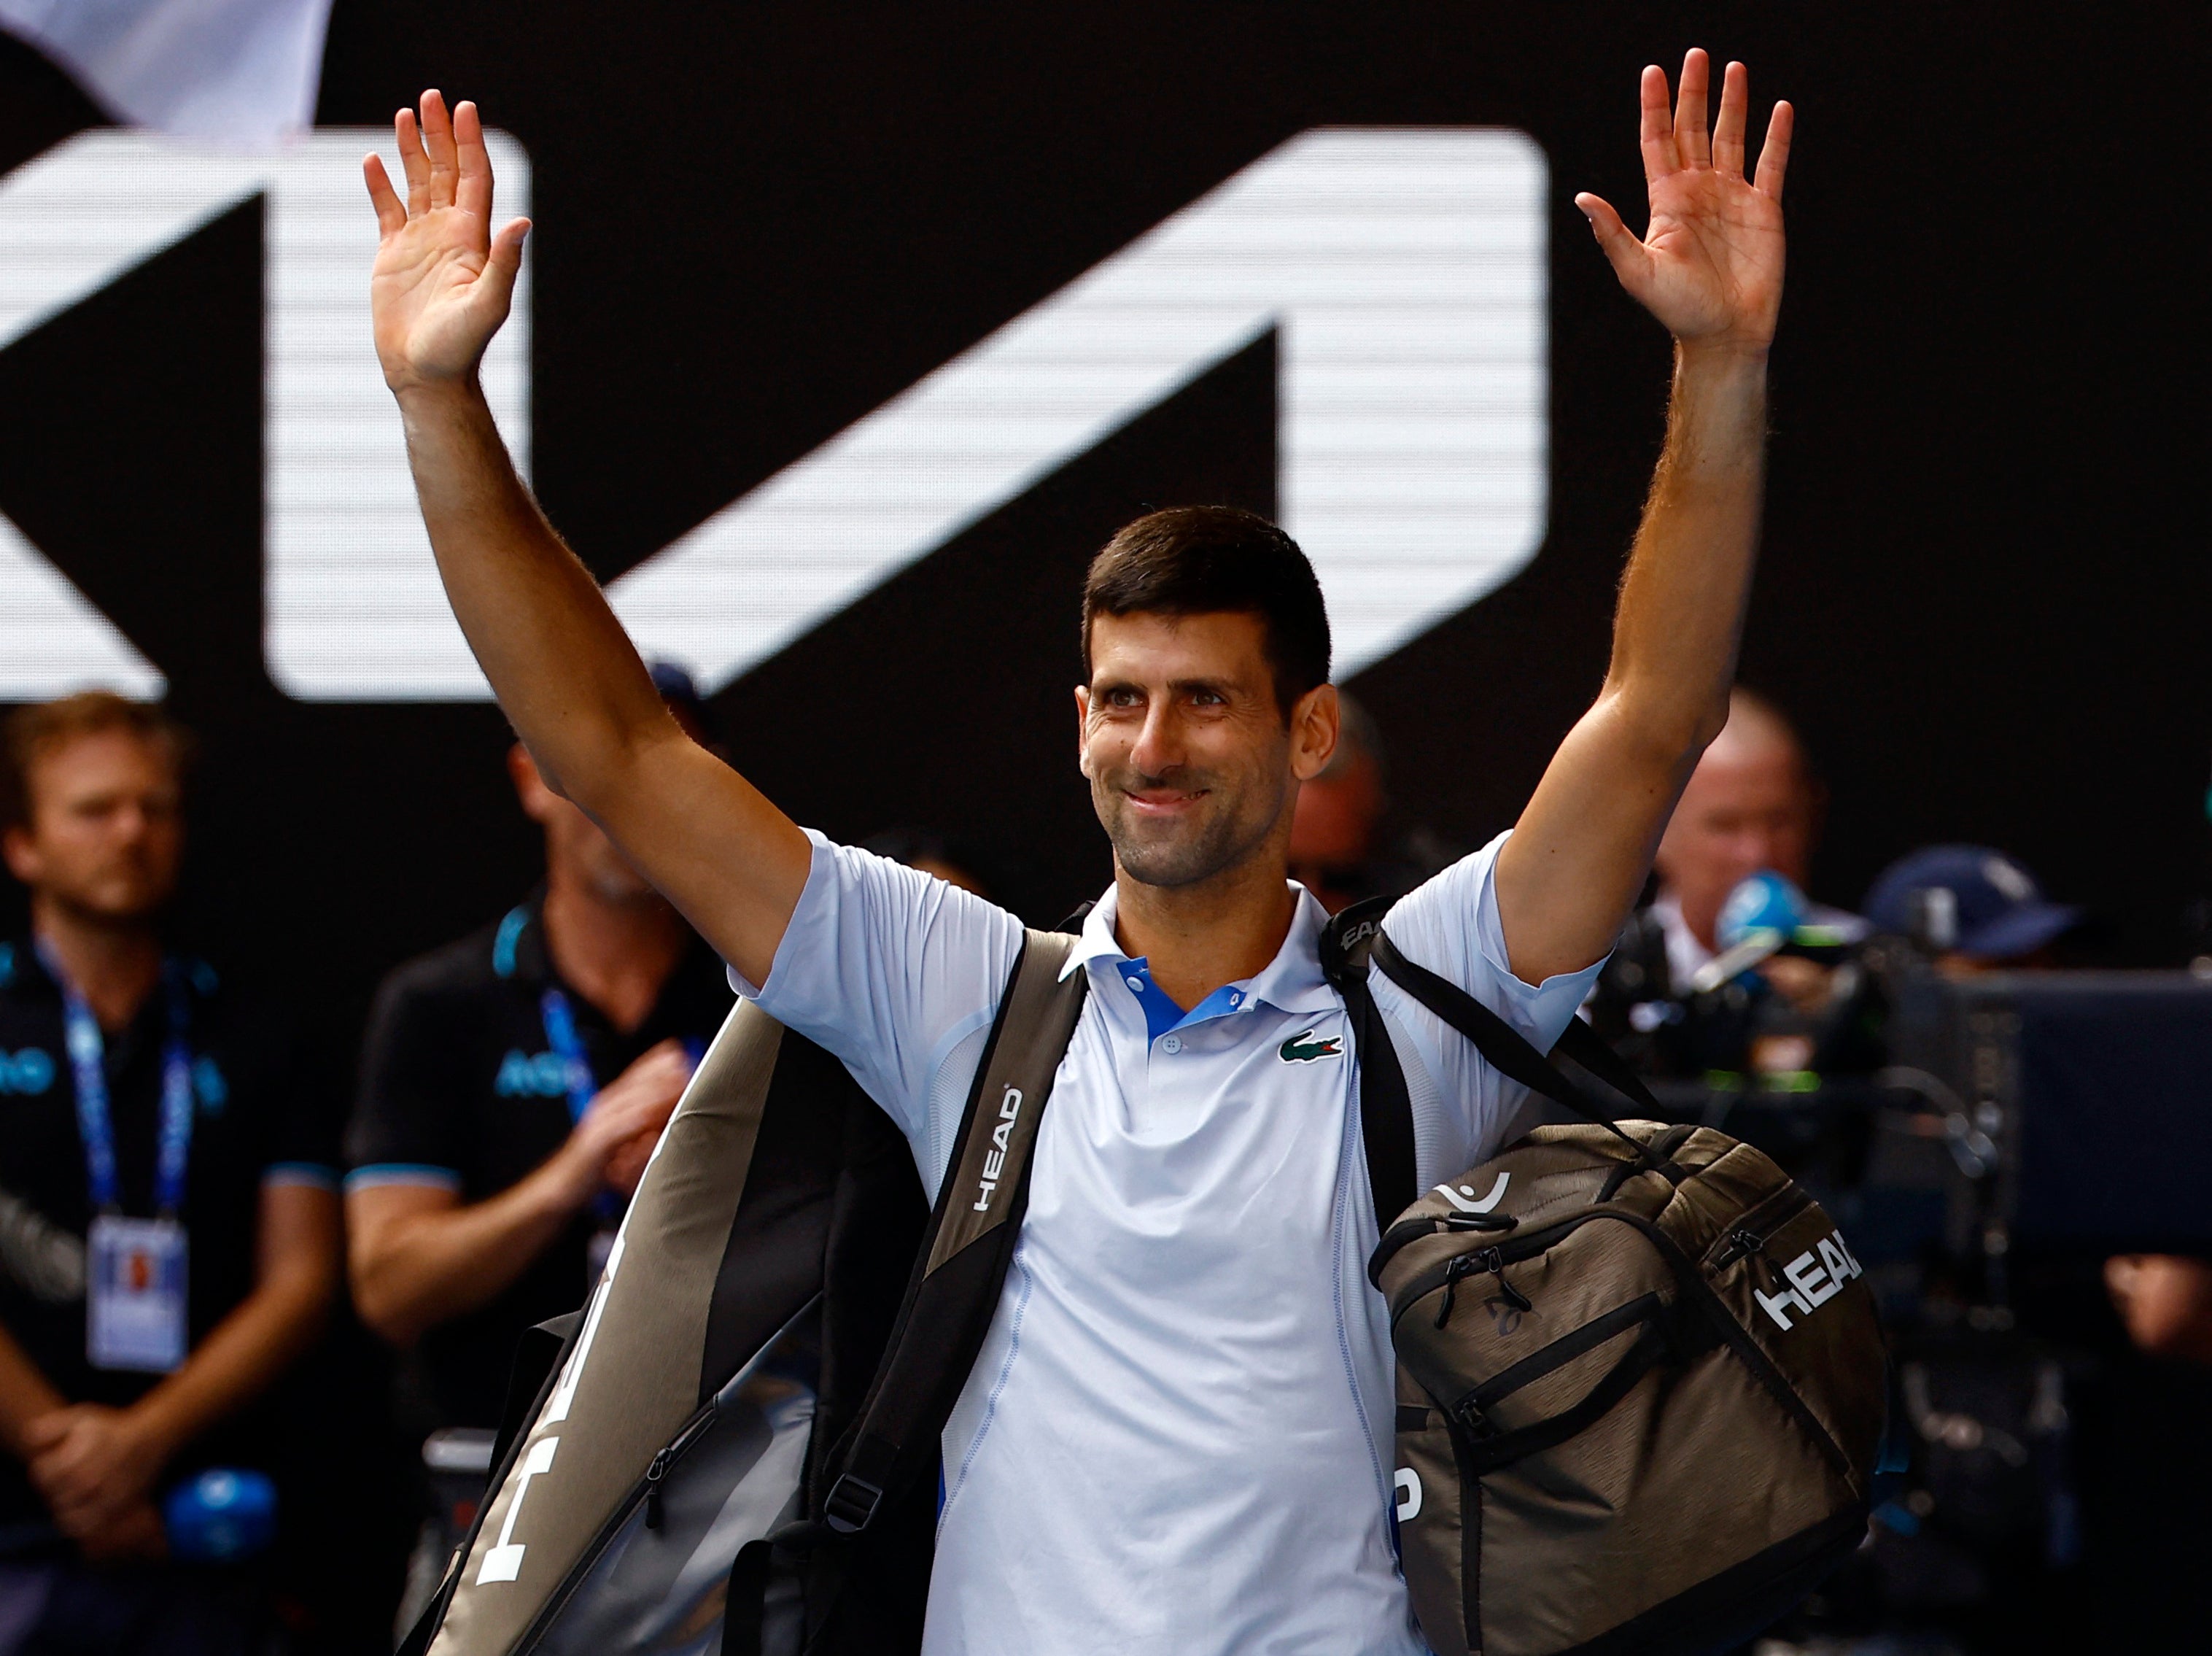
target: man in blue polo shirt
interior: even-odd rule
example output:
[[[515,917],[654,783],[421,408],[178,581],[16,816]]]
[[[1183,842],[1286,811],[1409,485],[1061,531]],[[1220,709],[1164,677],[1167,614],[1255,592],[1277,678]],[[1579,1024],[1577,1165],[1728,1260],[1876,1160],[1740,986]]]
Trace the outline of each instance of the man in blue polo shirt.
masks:
[[[1080,764],[1114,851],[1115,882],[1090,916],[1075,965],[1091,983],[1036,1144],[1028,1214],[992,1330],[944,1438],[945,1492],[926,1636],[931,1652],[1419,1651],[1388,1531],[1390,1372],[1382,1307],[1359,1269],[1374,1238],[1357,1116],[1358,1050],[1316,956],[1319,910],[1286,880],[1292,807],[1338,740],[1326,614],[1310,566],[1283,532],[1244,513],[1202,507],[1154,514],[1121,531],[1093,563],[1083,599],[1086,679],[1075,691]],[[373,284],[375,341],[401,410],[430,539],[453,606],[507,714],[545,771],[695,922],[763,1007],[836,1053],[908,1134],[933,1186],[1021,934],[1014,918],[972,895],[801,831],[734,771],[684,740],[590,576],[549,527],[511,467],[476,381],[476,362],[504,314],[526,224],[492,228],[490,174],[475,109],[429,94],[398,120],[409,199],[366,163],[382,236]],[[1791,116],[1778,105],[1753,180],[1744,177],[1747,86],[1733,64],[1710,132],[1705,55],[1692,53],[1673,110],[1663,72],[1644,71],[1642,119],[1651,223],[1640,240],[1595,196],[1577,198],[1624,285],[1674,332],[1678,350],[1667,446],[1621,590],[1610,670],[1597,701],[1566,739],[1514,831],[1408,895],[1386,923],[1399,946],[1547,1044],[1565,1026],[1638,892],[1674,797],[1723,716],[1756,543],[1763,464],[1765,359],[1778,310],[1784,251],[1779,195]],[[1516,1097],[1467,1046],[1379,981],[1375,990],[1407,1071],[1423,1178],[1449,1175],[1493,1147]],[[898,721],[901,740],[935,740],[947,766],[970,762],[969,721],[955,687],[933,685]]]

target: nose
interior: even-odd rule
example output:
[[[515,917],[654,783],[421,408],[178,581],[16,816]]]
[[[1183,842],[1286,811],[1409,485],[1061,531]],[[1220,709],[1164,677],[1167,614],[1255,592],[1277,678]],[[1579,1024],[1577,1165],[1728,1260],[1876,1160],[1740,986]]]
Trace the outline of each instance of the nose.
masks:
[[[1773,849],[1774,835],[1769,825],[1755,821],[1741,821],[1727,834],[1726,842],[1730,856],[1753,869],[1764,867]]]
[[[143,803],[130,801],[118,807],[112,819],[115,838],[125,843],[143,843],[150,834],[151,813]]]
[[[1171,697],[1153,697],[1147,706],[1143,725],[1130,752],[1130,763],[1133,768],[1146,776],[1161,776],[1183,762],[1183,752]]]

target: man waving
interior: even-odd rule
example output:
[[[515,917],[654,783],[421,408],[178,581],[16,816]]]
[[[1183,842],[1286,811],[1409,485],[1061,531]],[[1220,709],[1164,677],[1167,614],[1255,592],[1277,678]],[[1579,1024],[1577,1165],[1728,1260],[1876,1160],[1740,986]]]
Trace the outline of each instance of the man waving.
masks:
[[[1244,513],[1201,506],[1156,513],[1123,528],[1094,561],[1081,599],[1086,680],[1075,689],[1079,761],[1113,849],[1115,874],[1075,952],[1091,989],[1039,1132],[1027,1218],[990,1335],[945,1436],[945,1498],[927,1623],[932,1652],[1419,1651],[1387,1526],[1392,1396],[1385,1311],[1361,1270],[1375,1236],[1358,1119],[1359,1052],[1316,954],[1322,911],[1285,877],[1293,804],[1334,748],[1339,721],[1323,598],[1304,556],[1279,528]],[[403,203],[374,156],[366,167],[383,234],[373,282],[376,344],[401,410],[429,536],[456,616],[545,779],[589,813],[726,959],[744,993],[837,1055],[908,1136],[925,1181],[935,1188],[1023,930],[1015,917],[964,892],[805,831],[678,728],[592,578],[550,527],[513,470],[476,380],[477,361],[505,314],[527,224],[493,228],[491,179],[477,111],[429,93],[397,123],[409,194]],[[1651,216],[1640,240],[1595,196],[1577,198],[1624,286],[1673,332],[1678,347],[1667,443],[1621,589],[1611,662],[1600,697],[1565,741],[1514,830],[1411,893],[1385,922],[1395,944],[1548,1047],[1572,1014],[1638,892],[1677,793],[1725,713],[1758,532],[1767,353],[1780,301],[1788,105],[1776,106],[1753,180],[1745,177],[1747,81],[1730,64],[1710,132],[1706,57],[1689,54],[1674,108],[1662,70],[1644,70],[1641,131]],[[1407,1071],[1424,1184],[1489,1154],[1520,1098],[1463,1040],[1378,977],[1373,989]],[[925,703],[901,726],[963,760],[967,718]]]

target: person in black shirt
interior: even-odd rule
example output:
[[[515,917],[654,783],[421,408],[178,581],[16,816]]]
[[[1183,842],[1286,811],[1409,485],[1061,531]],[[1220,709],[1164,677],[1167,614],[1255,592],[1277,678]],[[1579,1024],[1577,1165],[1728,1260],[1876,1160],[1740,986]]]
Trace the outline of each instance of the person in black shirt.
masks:
[[[157,709],[98,691],[17,712],[7,728],[4,853],[9,870],[31,890],[32,934],[0,949],[0,1548],[7,1557],[0,1616],[22,1616],[73,1649],[149,1649],[186,1623],[207,1628],[206,1578],[158,1565],[167,1545],[156,1499],[184,1475],[213,1465],[252,1467],[267,1444],[238,1415],[313,1341],[335,1296],[339,1257],[333,1122],[304,1088],[288,1028],[196,962],[163,949],[157,921],[175,887],[180,858],[183,734]],[[242,1647],[246,1624],[233,1622],[210,1647]]]
[[[531,1325],[580,1306],[614,1226],[697,1059],[733,1001],[720,964],[580,811],[552,792],[519,745],[509,761],[524,809],[545,830],[546,886],[492,926],[396,970],[382,986],[372,1014],[356,1113],[349,1132],[349,1268],[356,1303],[368,1325],[409,1352],[402,1379],[401,1426],[410,1436],[447,1427],[496,1427],[515,1342]],[[678,673],[659,671],[670,705],[697,731],[696,699]]]

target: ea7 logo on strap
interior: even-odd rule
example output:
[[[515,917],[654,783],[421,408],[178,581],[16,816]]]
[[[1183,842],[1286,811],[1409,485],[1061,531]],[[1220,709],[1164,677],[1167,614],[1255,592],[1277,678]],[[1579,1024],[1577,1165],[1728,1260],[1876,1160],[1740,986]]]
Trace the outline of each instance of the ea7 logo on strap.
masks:
[[[1000,1120],[991,1136],[994,1148],[986,1153],[979,1184],[979,1198],[973,1205],[974,1212],[988,1212],[1003,1167],[1011,1131],[1024,1103],[1024,1093],[1017,1087],[1007,1086],[999,1111]]]
[[[1285,1062],[1311,1062],[1323,1058],[1340,1056],[1342,1053],[1342,1038],[1334,1036],[1316,1039],[1316,1030],[1309,1028],[1283,1043],[1278,1054]]]
[[[1808,1317],[1838,1293],[1847,1282],[1863,1275],[1863,1268],[1849,1251],[1839,1232],[1831,1234],[1788,1263],[1781,1270],[1788,1285],[1775,1295],[1754,1289],[1757,1303],[1782,1330],[1789,1330],[1793,1325],[1788,1312],[1794,1309],[1801,1317]]]

